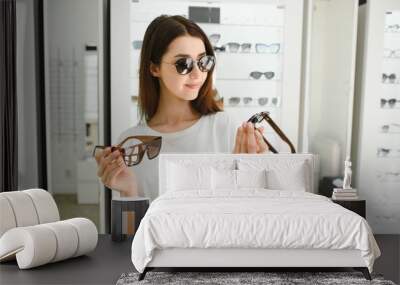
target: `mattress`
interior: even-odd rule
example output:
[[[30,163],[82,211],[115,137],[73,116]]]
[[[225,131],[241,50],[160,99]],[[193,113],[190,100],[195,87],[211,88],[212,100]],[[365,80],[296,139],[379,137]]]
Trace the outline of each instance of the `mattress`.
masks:
[[[229,249],[308,249],[359,250],[366,266],[372,271],[374,260],[379,256],[380,252],[369,226],[364,218],[334,203],[328,198],[311,193],[298,191],[270,190],[261,188],[250,188],[237,191],[222,188],[217,191],[193,190],[167,192],[156,199],[150,206],[137,231],[132,244],[132,261],[136,269],[141,273],[153,258],[155,250],[176,248],[183,249]]]

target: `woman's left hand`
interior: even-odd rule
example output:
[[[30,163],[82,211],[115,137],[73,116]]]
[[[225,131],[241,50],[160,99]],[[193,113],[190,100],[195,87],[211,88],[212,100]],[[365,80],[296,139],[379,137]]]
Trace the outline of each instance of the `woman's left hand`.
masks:
[[[268,147],[263,138],[263,127],[255,129],[253,124],[249,122],[245,122],[237,129],[235,145],[233,153],[264,153],[268,152]]]

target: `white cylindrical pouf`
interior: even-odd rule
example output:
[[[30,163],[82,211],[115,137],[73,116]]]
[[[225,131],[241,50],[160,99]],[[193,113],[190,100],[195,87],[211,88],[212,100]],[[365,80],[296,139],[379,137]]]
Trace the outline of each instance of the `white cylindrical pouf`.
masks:
[[[95,224],[91,221],[87,219],[83,218],[72,218],[74,219],[65,220],[64,222],[68,223],[75,227],[78,234],[79,243],[78,248],[74,256],[75,257],[87,253],[91,251],[96,247],[98,239],[98,232]]]
[[[4,197],[1,194],[3,193],[0,193],[0,237],[8,230],[16,227],[16,221],[14,213],[12,208],[8,199]]]
[[[31,226],[39,223],[38,216],[36,209],[30,196],[22,191],[15,191],[11,192],[4,192],[0,194],[9,201],[14,213],[17,227]]]
[[[49,223],[41,225],[48,228],[52,230],[56,236],[57,248],[56,254],[51,262],[55,262],[69,258],[74,256],[75,252],[77,251],[78,245],[78,239],[79,241],[78,235],[74,227],[70,224],[63,221],[58,221],[60,222]]]
[[[39,224],[55,222],[60,220],[59,212],[56,204],[52,196],[49,192],[42,189],[30,189],[22,191],[29,195],[33,201],[38,215],[39,220]]]
[[[18,265],[20,269],[26,269],[42,265],[51,262],[56,253],[57,245],[55,233],[51,229],[38,225],[34,226],[14,228],[5,233],[0,240],[0,253],[8,252],[10,254],[14,254],[16,251],[16,257]]]

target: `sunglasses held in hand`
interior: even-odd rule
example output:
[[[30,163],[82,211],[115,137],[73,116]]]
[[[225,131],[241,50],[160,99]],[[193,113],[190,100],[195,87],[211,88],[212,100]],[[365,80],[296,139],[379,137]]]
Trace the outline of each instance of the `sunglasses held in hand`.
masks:
[[[117,145],[111,147],[111,151],[119,150],[123,158],[124,162],[128,167],[133,166],[139,164],[142,160],[145,153],[147,153],[148,159],[154,159],[159,155],[162,143],[162,136],[130,136],[125,139]],[[98,145],[94,147],[93,156],[95,156],[98,151],[104,150],[107,146],[102,146]],[[137,141],[141,141],[141,143],[136,143]]]
[[[254,125],[260,123],[264,120],[270,125],[283,141],[284,141],[289,145],[291,152],[292,153],[296,153],[295,149],[293,145],[289,139],[277,125],[271,118],[269,115],[269,112],[261,112],[252,116],[248,121],[249,122],[253,123]],[[278,153],[278,151],[271,145],[267,139],[263,136],[264,143],[265,142],[268,146],[269,150],[274,153]]]

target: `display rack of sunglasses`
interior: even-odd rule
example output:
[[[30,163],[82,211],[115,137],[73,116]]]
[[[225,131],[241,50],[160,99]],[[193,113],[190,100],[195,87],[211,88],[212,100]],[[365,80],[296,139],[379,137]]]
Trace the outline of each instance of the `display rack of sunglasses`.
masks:
[[[228,50],[222,51],[221,49],[225,48],[222,46],[216,45],[218,46],[213,46],[214,51],[215,53],[218,57],[231,56],[235,56],[252,57],[250,56],[258,57],[267,56],[274,57],[278,57],[283,56],[283,51],[277,52],[278,53],[266,52],[261,52],[251,51],[253,50],[246,52],[240,51],[236,52],[226,51]]]
[[[390,110],[397,113],[400,108],[400,97],[396,94],[392,94],[392,87],[397,89],[400,84],[400,74],[395,72],[400,68],[400,46],[396,45],[397,40],[400,35],[400,24],[392,24],[386,24],[384,30],[384,47],[382,57],[382,64],[381,83],[383,94],[377,103],[381,110],[386,112]],[[391,164],[387,164],[387,160],[392,160],[396,165],[400,157],[400,147],[391,144],[393,135],[397,137],[400,133],[400,124],[391,116],[396,113],[390,113],[391,118],[390,121],[382,122],[377,129],[379,136],[381,136],[381,144],[378,144],[375,149],[377,159],[384,160],[385,165],[389,166]],[[393,166],[388,168],[387,166],[377,169],[376,176],[379,182],[383,182],[396,183],[400,182],[400,171],[394,171]],[[393,67],[399,67],[394,69]]]
[[[250,56],[248,55],[278,56],[282,56],[282,43],[254,43],[246,42],[242,43],[234,42],[229,42],[222,44],[218,44],[220,38],[212,37],[220,34],[212,34],[208,36],[216,54],[220,56],[229,55],[243,55]]]
[[[271,79],[265,78],[260,78],[256,79],[249,76],[251,78],[237,78],[221,77],[217,77],[217,80],[234,81],[253,81],[262,83],[263,82],[278,82],[282,81],[280,79],[272,78]]]
[[[279,29],[283,29],[285,28],[281,25],[265,24],[261,24],[241,23],[224,23],[223,21],[220,23],[201,23],[201,26],[218,27],[257,27],[264,28]],[[155,15],[152,19],[151,17],[147,20],[131,20],[131,23],[147,25],[158,15]],[[188,16],[186,15],[182,15],[186,17]]]
[[[233,93],[236,96],[223,96],[223,103],[225,108],[234,110],[244,114],[245,109],[259,110],[260,108],[267,109],[272,112],[278,119],[281,106],[281,93],[276,85],[277,91],[266,96],[265,88],[272,88],[276,84],[280,84],[281,80],[281,73],[276,71],[282,63],[283,57],[283,45],[282,40],[277,38],[268,42],[253,41],[248,39],[244,41],[237,40],[233,41],[222,41],[224,34],[219,32],[214,32],[207,35],[212,45],[216,55],[220,62],[231,61],[233,56],[239,62],[251,62],[255,65],[249,65],[250,69],[244,75],[243,73],[233,76],[226,74],[222,76],[217,76],[221,73],[217,73],[216,80],[220,82],[243,82],[243,84],[251,84],[258,91],[252,96],[240,96],[240,91]],[[265,58],[269,61],[271,60],[275,63],[272,68],[265,68],[265,64],[261,69],[260,62],[260,58]],[[257,93],[261,87],[264,91]],[[283,31],[283,26],[278,27]],[[279,61],[276,66],[277,60]],[[239,71],[243,70],[238,68]]]
[[[229,107],[258,107],[256,108],[265,107],[269,107],[276,108],[280,107],[281,101],[280,97],[251,97],[247,96],[243,97],[234,96],[230,97],[227,97],[226,100],[224,96],[222,99],[224,103],[224,106]]]

